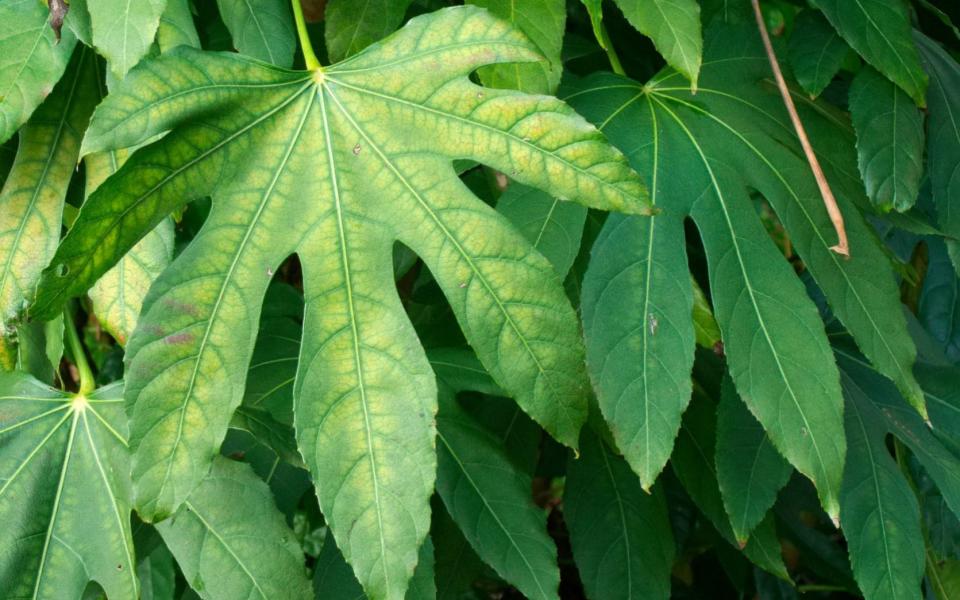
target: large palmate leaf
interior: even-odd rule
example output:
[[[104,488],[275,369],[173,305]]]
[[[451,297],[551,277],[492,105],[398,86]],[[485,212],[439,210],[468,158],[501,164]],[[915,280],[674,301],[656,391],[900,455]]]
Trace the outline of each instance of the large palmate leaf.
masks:
[[[896,0],[814,0],[816,4],[842,37],[870,64],[899,86],[921,106],[925,105],[925,95],[928,79],[921,66],[918,53],[912,39],[907,3]]]
[[[122,385],[112,385],[87,396],[62,393],[22,373],[0,373],[0,517],[5,531],[0,542],[0,579],[3,583],[3,596],[10,598],[60,599],[66,597],[80,598],[89,581],[95,580],[111,598],[136,598],[138,589],[130,526],[131,492],[128,474],[129,460],[125,441],[127,424],[123,408]]]
[[[26,303],[32,298],[42,270],[55,252],[61,229],[61,216],[68,186],[76,165],[82,136],[98,98],[95,73],[96,65],[93,53],[80,46],[74,56],[67,74],[20,132],[16,159],[0,193],[0,320],[0,368],[11,369],[16,334],[15,324]]]
[[[51,317],[65,298],[83,291],[174,208],[195,197],[213,195],[213,210],[196,238],[153,285],[126,353],[137,508],[146,519],[159,520],[172,513],[205,475],[243,392],[263,295],[276,268],[291,252],[299,254],[304,276],[304,330],[295,393],[295,419],[300,448],[313,473],[320,504],[341,550],[371,598],[401,598],[429,524],[428,498],[434,486],[436,388],[430,368],[393,286],[392,245],[397,239],[419,255],[434,275],[482,363],[504,390],[560,441],[573,446],[586,413],[586,381],[576,319],[551,265],[498,214],[471,195],[452,170],[452,159],[469,157],[554,194],[600,208],[644,212],[646,192],[636,176],[596,130],[556,99],[476,86],[467,77],[483,64],[538,60],[534,47],[520,34],[480,9],[462,6],[415,19],[394,37],[338,65],[309,72],[286,71],[235,55],[196,52],[183,47],[134,71],[98,110],[85,143],[87,153],[135,145],[168,131],[159,142],[139,150],[88,199],[41,285],[35,315]]]
[[[43,4],[34,0],[8,0],[0,4],[0,142],[5,142],[25,123],[32,113],[50,92],[65,70],[76,42],[75,37],[67,30],[58,43],[52,29],[47,22],[49,15]]]
[[[569,100],[624,150],[638,170],[651,173],[653,196],[662,213],[649,224],[630,225],[634,230],[648,228],[651,234],[626,250],[633,258],[594,256],[587,279],[597,274],[593,292],[585,289],[583,314],[588,353],[600,405],[628,461],[644,477],[647,447],[656,451],[654,475],[666,457],[686,401],[692,342],[682,323],[686,309],[674,307],[686,262],[681,250],[682,220],[688,213],[698,226],[706,250],[712,299],[737,391],[765,428],[778,451],[816,482],[827,511],[836,516],[844,453],[842,407],[839,379],[819,316],[801,284],[756,217],[749,190],[757,190],[776,212],[798,254],[865,353],[922,411],[924,399],[911,372],[915,351],[905,326],[890,267],[853,201],[865,202],[857,174],[849,125],[822,104],[803,104],[803,118],[838,195],[853,249],[847,261],[831,251],[833,228],[770,76],[768,61],[752,29],[718,29],[708,42],[698,92],[693,96],[676,73],[665,73],[644,86],[620,77],[602,74],[578,83]],[[630,218],[608,220],[604,234],[614,237]],[[657,419],[651,444],[643,444],[650,419]],[[651,408],[647,390],[657,390],[657,408]],[[596,310],[603,297],[614,299],[606,309]]]
[[[274,504],[269,488],[248,466],[217,457],[210,473],[172,518],[156,525],[157,529],[179,565],[193,590],[206,600],[230,600],[238,598],[265,600],[280,598],[295,600],[312,598],[299,544]]]

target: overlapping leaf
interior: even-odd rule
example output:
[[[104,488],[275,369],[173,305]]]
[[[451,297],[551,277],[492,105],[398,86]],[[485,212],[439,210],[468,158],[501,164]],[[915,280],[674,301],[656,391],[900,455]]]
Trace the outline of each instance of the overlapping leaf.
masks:
[[[790,466],[776,450],[761,426],[738,397],[729,378],[724,378],[717,414],[716,466],[718,483],[726,510],[738,543],[745,544],[751,532],[764,518],[773,506],[779,492],[787,483],[793,471]]]
[[[599,435],[587,428],[582,437],[581,457],[569,461],[564,497],[564,514],[579,572],[588,596],[600,600],[666,599],[670,597],[670,572],[674,557],[675,547],[662,490],[658,488],[651,494],[645,493],[636,477],[624,459],[612,452]]]
[[[496,207],[498,212],[505,216],[541,254],[551,262],[559,276],[564,277],[570,269],[580,249],[584,225],[587,215],[587,209],[580,205],[561,201],[540,190],[518,184],[511,184],[499,199]]]
[[[5,142],[24,124],[33,112],[50,93],[66,68],[77,39],[68,30],[58,43],[47,22],[49,15],[43,4],[34,0],[9,0],[0,5],[0,142]]]
[[[238,598],[269,600],[277,598],[304,600],[312,598],[299,544],[274,504],[269,488],[248,466],[217,457],[209,475],[171,518],[157,525],[157,529],[181,568],[192,589],[206,600],[232,600]]]
[[[237,49],[242,53],[281,67],[290,67],[293,63],[293,56],[296,46],[296,36],[289,2],[285,0],[218,0],[217,3],[224,22],[230,32]]]
[[[326,48],[332,61],[339,61],[359,52],[369,45],[385,37],[399,27],[403,20],[404,14],[413,0],[328,0],[325,11]]]
[[[60,235],[62,211],[70,179],[75,169],[82,136],[98,97],[96,85],[96,64],[94,54],[82,47],[76,51],[67,74],[20,132],[16,159],[0,193],[0,317],[3,329],[0,334],[0,368],[11,369],[16,341],[15,327],[27,302],[32,299],[42,270],[55,252]]]
[[[716,405],[710,399],[696,393],[694,399],[683,418],[683,424],[671,462],[672,469],[697,507],[707,518],[723,539],[729,543],[738,545],[728,516],[725,511],[716,472]],[[790,580],[782,557],[780,545],[772,516],[768,514],[754,530],[742,550],[752,562],[766,571],[784,580]]]
[[[960,64],[933,40],[917,33],[915,38],[926,68],[930,76],[930,86],[928,92],[929,111],[927,143],[928,170],[939,227],[950,239],[948,249],[956,271],[960,275],[960,246],[956,240],[960,238],[960,151]]]
[[[845,57],[850,51],[849,47],[826,20],[819,11],[805,10],[798,15],[794,24],[794,33],[790,36],[787,56],[794,75],[799,83],[811,96],[816,97],[824,90],[838,72]]]
[[[699,72],[702,60],[702,40],[699,4],[693,0],[614,0],[629,22],[639,31],[650,38],[667,63],[688,78],[695,89],[697,85]]]
[[[921,66],[919,56],[912,38],[907,4],[899,1],[865,0],[816,0],[816,4],[842,37],[869,63],[904,90],[919,105],[924,106],[928,79]]]
[[[923,119],[921,113],[906,94],[874,69],[865,66],[856,76],[851,86],[849,103],[853,125],[856,129],[859,168],[869,197],[874,204],[885,211],[892,207],[901,212],[908,210],[916,202],[923,170]]]
[[[147,52],[152,44],[168,0],[88,0],[84,3],[89,14],[92,44],[107,59],[110,70],[119,78],[123,78],[130,69],[134,67]]]
[[[121,345],[125,345],[135,327],[145,297],[150,286],[172,259],[173,249],[173,223],[169,219],[162,222],[130,250],[115,266],[102,276],[90,290],[89,295],[93,303],[95,313],[103,326]],[[123,151],[108,151],[89,155],[85,159],[87,196],[119,168],[126,156]]]
[[[489,388],[492,383],[485,377],[479,377],[481,385],[471,385],[440,379],[440,408],[438,416],[438,463],[437,490],[451,516],[456,521],[478,555],[494,568],[503,578],[518,588],[526,597],[542,600],[558,597],[559,573],[556,564],[556,549],[547,532],[544,515],[530,498],[531,477],[509,459],[497,439],[476,422],[459,405],[454,395],[457,391]],[[469,352],[446,352],[444,358],[461,365],[470,365]]]
[[[511,23],[528,36],[546,60],[537,63],[501,65],[480,69],[481,80],[492,87],[514,89],[530,93],[553,93],[560,81],[562,70],[561,54],[566,18],[566,6],[564,0],[527,0],[520,2],[513,0],[469,0],[469,3],[486,8],[495,15]]]
[[[923,283],[923,290],[920,300],[918,316],[928,331],[942,346],[944,353],[950,360],[960,361],[960,281],[948,255],[946,244],[941,240],[929,240],[928,245],[928,264]]]
[[[917,501],[913,491],[889,453],[886,438],[890,432],[911,451],[940,490],[947,506],[956,514],[960,514],[960,459],[934,435],[923,421],[903,400],[894,387],[876,373],[854,353],[840,346],[837,353],[848,401],[848,426],[851,433],[851,451],[842,500],[843,523],[856,580],[867,598],[889,598],[920,597],[920,582],[924,572],[924,544]],[[942,419],[940,414],[932,412],[932,427],[952,437],[954,420]]]
[[[127,423],[123,408],[122,385],[111,385],[85,397],[60,392],[22,373],[0,373],[0,519],[4,524],[4,534],[0,542],[0,579],[5,597],[47,599],[81,596],[89,581],[95,580],[111,598],[136,598],[138,588],[130,526],[131,492],[128,474],[129,462],[126,440]]]
[[[867,600],[920,598],[920,584],[924,570],[924,544],[917,501],[912,489],[900,472],[886,445],[886,429],[877,407],[871,403],[868,392],[862,388],[849,375],[844,374],[843,383],[847,399],[846,412],[846,427],[848,442],[848,459],[841,498],[841,516],[847,541],[854,575]]]
[[[593,290],[584,292],[584,321],[590,361],[601,407],[629,462],[644,477],[647,446],[635,446],[647,436],[648,419],[655,418],[656,466],[663,465],[688,394],[685,389],[692,357],[690,336],[682,331],[685,308],[675,308],[679,276],[686,264],[678,239],[682,239],[681,219],[689,213],[697,224],[706,249],[712,297],[736,389],[781,451],[797,468],[816,482],[826,508],[836,516],[844,453],[840,383],[820,320],[800,283],[756,218],[748,189],[759,191],[777,214],[800,257],[869,358],[922,410],[923,396],[911,373],[915,352],[902,315],[891,270],[854,203],[862,193],[852,160],[854,154],[849,126],[823,104],[802,105],[803,119],[839,196],[853,250],[849,261],[828,250],[834,238],[830,221],[770,77],[767,60],[752,29],[718,29],[708,43],[699,92],[693,96],[673,72],[659,76],[645,86],[614,76],[595,76],[578,84],[569,100],[624,150],[638,170],[650,173],[656,205],[664,211],[647,228],[670,228],[661,246],[653,234],[617,269],[613,260],[595,256],[589,270],[597,274]],[[652,410],[642,390],[659,385],[658,406]],[[607,309],[595,310],[601,294],[620,295]],[[609,219],[607,236],[614,234],[626,219]],[[636,266],[647,263],[651,275],[645,278]],[[623,367],[603,370],[608,360],[616,360]],[[657,272],[672,273],[657,285]]]
[[[392,287],[391,246],[397,238],[421,256],[439,283],[484,366],[517,402],[561,441],[573,445],[585,414],[586,385],[575,317],[551,267],[503,218],[471,196],[450,167],[453,159],[468,156],[561,197],[606,209],[644,211],[643,185],[600,134],[557,100],[476,86],[466,77],[482,64],[539,60],[529,41],[485,12],[467,7],[446,10],[413,20],[398,35],[343,63],[315,72],[286,71],[236,56],[180,50],[142,65],[99,108],[85,146],[88,152],[132,146],[168,131],[162,140],[138,151],[89,198],[42,283],[35,315],[47,318],[69,296],[81,292],[172,210],[192,198],[213,194],[213,210],[198,236],[151,288],[136,332],[128,345],[128,396],[138,509],[148,519],[162,519],[178,507],[205,475],[243,392],[244,373],[252,352],[262,298],[275,269],[288,254],[300,254],[306,301],[295,410],[299,445],[313,473],[321,506],[342,551],[372,598],[401,598],[428,527],[428,498],[433,488],[435,388],[430,368]]]

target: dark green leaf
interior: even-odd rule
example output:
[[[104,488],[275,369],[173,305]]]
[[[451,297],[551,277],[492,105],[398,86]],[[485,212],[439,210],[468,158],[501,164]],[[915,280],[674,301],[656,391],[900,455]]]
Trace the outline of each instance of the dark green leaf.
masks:
[[[697,88],[699,72],[702,60],[702,41],[699,4],[694,0],[615,0],[629,22],[639,31],[650,38],[667,63],[691,81],[693,89]]]
[[[556,548],[547,533],[544,514],[532,503],[530,475],[515,466],[504,453],[498,440],[472,420],[458,405],[452,394],[441,392],[441,403],[437,421],[438,433],[438,459],[437,490],[449,512],[480,557],[488,563],[504,578],[531,599],[558,598],[559,574],[556,564]]]
[[[850,90],[849,105],[853,124],[857,134],[858,165],[870,200],[883,211],[893,208],[901,212],[908,210],[916,202],[923,170],[923,119],[919,110],[905,93],[875,70],[866,65],[855,77]]]
[[[752,530],[761,522],[775,502],[779,491],[786,485],[793,470],[773,446],[760,423],[756,420],[738,396],[729,378],[724,378],[717,415],[716,467],[718,483],[726,510],[737,540],[741,544],[746,544]]]
[[[841,521],[847,542],[855,579],[867,600],[897,600],[907,598],[920,598],[920,585],[924,570],[924,543],[917,500],[911,488],[888,451],[885,438],[887,433],[883,417],[868,397],[868,393],[844,372],[842,380],[847,400],[845,421],[848,444],[847,462],[841,496]]]
[[[533,246],[551,262],[560,277],[565,277],[579,252],[583,229],[587,214],[587,208],[577,204],[561,201],[538,189],[512,183],[498,200],[497,211],[504,215],[524,236]]]
[[[928,260],[919,307],[918,315],[925,328],[942,347],[946,356],[955,362],[960,361],[960,280],[950,261],[945,244],[942,240],[927,239]]]
[[[804,10],[796,18],[793,32],[789,38],[788,57],[794,76],[806,92],[814,97],[819,96],[840,70],[842,62],[850,51],[849,47],[818,10]]]
[[[371,44],[384,38],[398,28],[402,22],[404,15],[412,0],[328,0],[325,12],[326,47],[331,60],[335,62],[340,61],[359,52]]]
[[[207,476],[172,517],[155,526],[174,556],[191,588],[205,600],[234,600],[241,598],[265,600],[284,599],[307,599],[312,597],[299,545],[274,504],[269,488],[252,471],[249,466],[218,457]]]
[[[671,454],[682,416],[691,395],[690,370],[693,362],[694,330],[691,316],[693,300],[683,245],[679,242],[683,235],[682,220],[666,211],[652,220],[616,215],[609,217],[592,249],[591,262],[583,281],[582,310],[588,362],[600,406],[618,446],[646,489],[651,487]],[[660,187],[655,179],[650,199],[659,204]],[[657,155],[657,140],[654,136],[653,160]]]
[[[860,0],[816,0],[816,4],[839,33],[865,60],[904,90],[919,106],[925,106],[925,95],[928,79],[921,66],[918,53],[912,39],[907,3],[899,1],[872,0],[868,2]]]
[[[707,398],[695,394],[694,400],[684,416],[683,423],[671,463],[674,471],[692,500],[729,544],[736,544],[736,539],[724,507],[716,472],[715,442],[716,438],[716,405]],[[754,530],[743,551],[753,563],[774,575],[785,580],[790,580],[780,552],[780,545],[772,519],[769,515]]]
[[[960,276],[960,248],[955,240],[960,239],[960,178],[956,177],[960,169],[960,115],[960,65],[938,44],[924,35],[917,33],[915,38],[931,81],[928,93],[929,109],[927,144],[928,164],[927,168],[931,184],[940,229],[953,240],[947,243],[957,275]]]
[[[653,599],[670,597],[670,572],[674,557],[675,548],[662,489],[656,487],[651,495],[645,491],[625,460],[616,454],[590,429],[586,428],[581,438],[581,455],[569,461],[564,496],[564,513],[578,570],[589,598],[600,600]]]

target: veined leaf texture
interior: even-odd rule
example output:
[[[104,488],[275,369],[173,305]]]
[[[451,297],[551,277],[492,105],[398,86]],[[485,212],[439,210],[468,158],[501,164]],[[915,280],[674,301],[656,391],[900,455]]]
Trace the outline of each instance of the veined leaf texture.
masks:
[[[467,600],[522,597],[543,600],[651,600],[844,594],[869,600],[952,599],[960,585],[960,324],[959,188],[960,14],[944,0],[777,0],[0,0],[0,523],[0,598]],[[849,258],[830,250],[841,225],[850,243]],[[824,186],[833,191],[843,224],[825,208]]]

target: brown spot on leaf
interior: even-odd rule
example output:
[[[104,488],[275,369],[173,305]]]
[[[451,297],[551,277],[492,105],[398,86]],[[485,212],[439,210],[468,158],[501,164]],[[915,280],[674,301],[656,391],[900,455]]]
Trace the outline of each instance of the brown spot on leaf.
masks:
[[[164,339],[164,343],[168,345],[183,344],[187,343],[193,340],[194,336],[189,333],[179,333],[168,336]]]
[[[172,310],[192,316],[197,317],[201,315],[200,311],[196,305],[180,301],[174,298],[165,298],[163,301],[164,306]]]

